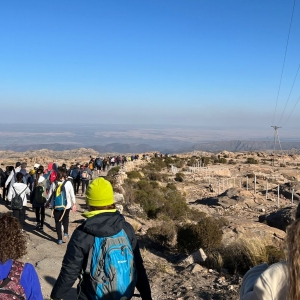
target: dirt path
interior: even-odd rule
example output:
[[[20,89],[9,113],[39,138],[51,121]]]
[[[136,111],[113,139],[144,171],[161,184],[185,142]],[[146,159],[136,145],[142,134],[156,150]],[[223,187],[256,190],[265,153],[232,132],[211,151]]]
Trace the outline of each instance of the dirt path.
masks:
[[[62,260],[65,253],[67,244],[59,245],[57,243],[57,235],[53,228],[54,224],[54,220],[51,216],[51,210],[47,208],[43,234],[35,229],[35,214],[32,209],[30,203],[27,208],[26,223],[24,230],[29,234],[29,238],[27,248],[27,254],[21,260],[24,262],[29,262],[33,264],[37,270],[42,288],[44,299],[50,299],[50,294],[53,286],[60,271]],[[83,219],[82,215],[84,204],[84,197],[77,197],[78,207],[78,211],[75,213],[70,212],[70,217],[69,234],[71,235],[77,226],[79,225],[78,220]],[[76,283],[65,299],[70,300],[76,298]],[[7,207],[3,205],[3,202],[1,198],[0,212],[6,212],[10,210]]]

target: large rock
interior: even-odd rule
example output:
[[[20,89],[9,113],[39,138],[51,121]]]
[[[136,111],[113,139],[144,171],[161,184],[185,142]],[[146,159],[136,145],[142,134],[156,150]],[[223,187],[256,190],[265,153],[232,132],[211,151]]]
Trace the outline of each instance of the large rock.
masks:
[[[289,206],[274,212],[267,214],[259,216],[259,222],[264,223],[272,227],[274,227],[285,231],[288,225],[289,225],[295,220],[295,216],[297,208],[297,206]]]

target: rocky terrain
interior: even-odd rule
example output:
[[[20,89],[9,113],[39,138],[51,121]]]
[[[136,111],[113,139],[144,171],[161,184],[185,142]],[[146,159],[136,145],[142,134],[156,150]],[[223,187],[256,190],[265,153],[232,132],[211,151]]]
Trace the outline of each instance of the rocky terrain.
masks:
[[[216,163],[203,166],[198,163],[180,170],[168,168],[163,171],[172,183],[176,184],[178,190],[184,195],[189,206],[216,218],[221,216],[225,218],[228,222],[222,231],[222,244],[229,244],[234,241],[245,240],[262,239],[268,244],[278,247],[282,245],[285,235],[285,228],[294,220],[294,212],[299,200],[300,194],[299,175],[300,156],[295,154],[291,155],[272,156],[264,152],[221,152],[214,155]],[[177,252],[171,252],[150,241],[146,234],[148,229],[156,225],[154,220],[142,218],[123,208],[124,196],[116,194],[118,205],[129,222],[133,224],[139,240],[142,254],[150,281],[154,299],[175,299],[179,300],[198,299],[239,299],[239,288],[241,283],[242,275],[237,273],[233,275],[224,269],[207,268],[196,253],[189,257]],[[47,213],[46,220],[47,226],[43,234],[34,230],[35,218],[29,203],[26,220],[27,224],[25,230],[29,233],[28,252],[23,260],[34,264],[39,275],[45,299],[49,299],[51,289],[59,272],[63,256],[66,248],[66,243],[60,246],[56,244],[56,234],[52,228],[54,221],[50,216],[50,209]],[[0,161],[2,170],[6,165],[14,165],[16,161],[28,162],[28,171],[37,162],[46,166],[48,162],[66,163],[68,167],[75,162],[83,163],[88,161],[90,156],[95,157],[100,154],[93,149],[81,149],[57,152],[46,150],[30,151],[22,153],[7,151],[0,152]],[[86,209],[84,197],[77,196],[78,212],[70,214],[70,232],[74,230],[83,219],[81,214]],[[139,168],[148,161],[139,159],[138,161],[129,163],[122,168],[117,177],[120,187],[127,176],[126,172]],[[213,154],[193,151],[193,153],[177,154],[183,158],[202,156],[209,156]],[[184,173],[184,181],[175,181],[175,171]],[[76,282],[73,288],[66,299],[76,299]],[[0,212],[8,211],[1,201]],[[218,163],[222,158],[226,159],[226,163]]]

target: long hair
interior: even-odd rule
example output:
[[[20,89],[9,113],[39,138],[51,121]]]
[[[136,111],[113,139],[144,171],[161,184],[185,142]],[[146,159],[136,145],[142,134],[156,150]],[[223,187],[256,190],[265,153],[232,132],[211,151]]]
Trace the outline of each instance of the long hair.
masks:
[[[296,219],[287,229],[286,244],[288,253],[287,254],[288,279],[289,280],[288,291],[288,300],[300,300],[300,283],[299,285],[300,279],[300,203],[297,208]]]
[[[38,184],[39,179],[42,175],[43,177],[43,170],[41,169],[37,169],[36,173],[36,177],[34,183],[34,188],[36,188]]]

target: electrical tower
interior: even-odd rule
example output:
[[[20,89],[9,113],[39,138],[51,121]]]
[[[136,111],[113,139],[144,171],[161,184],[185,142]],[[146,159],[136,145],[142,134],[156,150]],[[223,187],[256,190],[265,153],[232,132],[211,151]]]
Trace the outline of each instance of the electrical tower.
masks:
[[[270,127],[274,128],[275,132],[274,133],[274,146],[273,161],[273,167],[275,164],[275,159],[276,143],[276,138],[277,138],[280,148],[280,149],[282,153],[282,149],[278,133],[278,129],[283,127],[276,126],[272,126]]]

